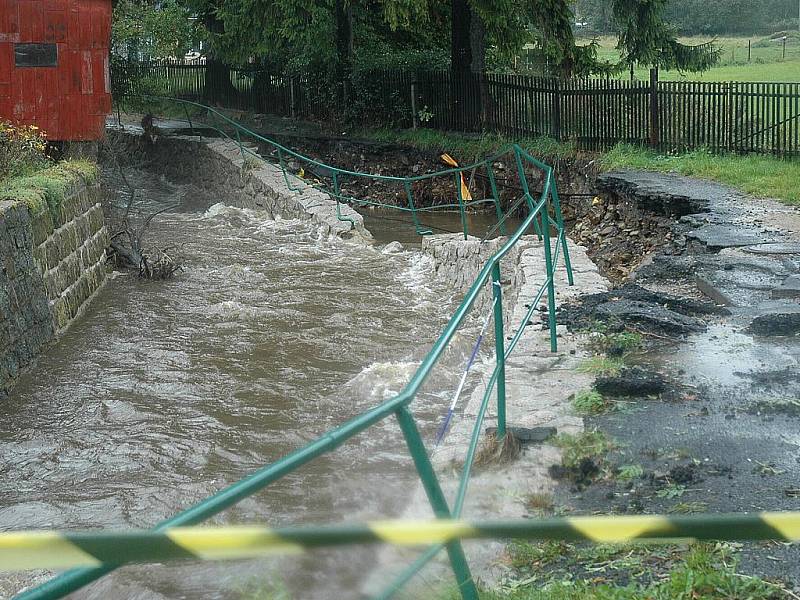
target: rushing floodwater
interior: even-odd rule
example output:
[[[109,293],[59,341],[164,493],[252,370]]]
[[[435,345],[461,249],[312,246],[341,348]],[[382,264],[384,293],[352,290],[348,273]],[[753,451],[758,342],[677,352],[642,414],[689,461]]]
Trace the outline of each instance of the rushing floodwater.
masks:
[[[417,252],[383,255],[380,246],[362,247],[337,240],[320,239],[309,224],[299,221],[266,221],[257,213],[215,204],[225,199],[197,199],[197,191],[138,174],[133,179],[154,207],[180,202],[180,208],[156,218],[149,239],[161,245],[180,244],[187,259],[185,272],[168,282],[143,282],[128,274],[115,277],[94,301],[89,312],[21,378],[9,401],[0,408],[0,529],[49,528],[148,527],[310,441],[319,434],[387,398],[405,383],[453,310],[453,300],[444,285],[431,282],[429,262]],[[324,456],[225,513],[214,522],[285,524],[295,522],[354,520],[399,514],[416,481],[396,423],[389,421],[369,430],[335,453]],[[74,595],[78,598],[240,598],[246,582],[265,582],[276,572],[298,598],[357,598],[358,581],[370,567],[371,549],[353,549],[339,552],[320,552],[296,558],[125,568]],[[464,339],[448,356],[414,406],[427,440],[431,441],[466,350]]]

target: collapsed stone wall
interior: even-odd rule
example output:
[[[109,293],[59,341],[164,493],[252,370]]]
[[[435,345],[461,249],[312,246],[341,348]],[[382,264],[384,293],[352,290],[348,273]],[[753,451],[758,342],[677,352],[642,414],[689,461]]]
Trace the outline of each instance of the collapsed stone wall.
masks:
[[[56,211],[45,210],[33,215],[24,203],[13,199],[0,202],[0,395],[6,393],[22,368],[31,363],[47,344],[59,336],[83,310],[105,280],[105,249],[109,243],[100,200],[100,187],[80,179],[78,175]]]
[[[296,178],[290,178],[291,188],[279,166],[260,160],[255,156],[242,152],[238,144],[228,139],[202,139],[186,136],[163,136],[151,142],[141,135],[141,130],[130,126],[125,129],[108,129],[107,144],[125,164],[143,164],[174,181],[192,184],[210,194],[225,198],[226,203],[239,207],[265,210],[271,217],[290,218],[311,218],[327,234],[335,234],[345,238],[372,238],[363,223],[363,217],[355,210],[344,204],[336,205],[329,195]]]

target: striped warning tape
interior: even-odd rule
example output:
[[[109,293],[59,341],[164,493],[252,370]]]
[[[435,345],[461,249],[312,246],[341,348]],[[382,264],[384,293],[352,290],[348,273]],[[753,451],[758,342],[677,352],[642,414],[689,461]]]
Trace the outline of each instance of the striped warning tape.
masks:
[[[429,521],[379,521],[356,524],[309,526],[276,529],[250,526],[173,528],[160,533],[149,531],[122,531],[65,533],[46,531],[0,533],[0,570],[63,569],[72,567],[182,560],[217,560],[299,552],[316,547],[369,543],[387,543],[397,545],[427,545],[474,538],[584,541],[609,543],[648,539],[736,540],[767,540],[800,541],[800,512],[766,512],[755,514],[704,515],[681,517],[649,516],[608,516],[534,520],[490,521],[435,520]]]

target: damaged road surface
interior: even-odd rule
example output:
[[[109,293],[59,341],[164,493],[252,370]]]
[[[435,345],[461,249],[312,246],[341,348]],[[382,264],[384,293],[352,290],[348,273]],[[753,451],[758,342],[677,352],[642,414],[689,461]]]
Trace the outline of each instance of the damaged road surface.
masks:
[[[587,431],[595,427],[613,440],[593,483],[562,485],[557,500],[568,511],[626,513],[705,513],[800,510],[800,213],[774,201],[749,197],[722,185],[670,175],[627,171],[606,174],[597,179],[601,194],[574,227],[575,237],[588,244],[595,260],[619,285],[614,291],[589,297],[560,311],[559,320],[573,330],[639,332],[645,342],[645,351],[625,356],[625,366],[610,373],[599,373],[594,388],[606,398],[625,398],[624,402],[611,401],[608,412],[587,418]],[[787,590],[800,588],[800,548],[775,542],[742,546],[740,572],[780,581]],[[649,230],[658,247],[631,243],[630,231]],[[618,232],[615,239],[605,240],[590,232],[599,228]]]

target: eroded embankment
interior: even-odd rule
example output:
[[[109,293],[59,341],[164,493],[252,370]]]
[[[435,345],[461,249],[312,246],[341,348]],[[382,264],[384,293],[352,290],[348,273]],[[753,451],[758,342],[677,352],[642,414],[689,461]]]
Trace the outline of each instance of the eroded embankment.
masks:
[[[597,239],[590,248],[620,285],[609,293],[590,296],[564,309],[559,319],[570,328],[588,332],[587,345],[596,355],[585,367],[596,376],[592,388],[598,394],[581,398],[588,429],[597,428],[599,437],[584,440],[573,449],[584,462],[580,471],[555,471],[568,482],[555,494],[555,510],[579,513],[705,513],[800,509],[800,441],[795,403],[800,394],[800,346],[797,335],[800,329],[797,283],[800,272],[800,228],[796,211],[774,201],[752,198],[721,185],[674,176],[639,172],[616,172],[599,177],[600,198],[586,209],[588,225],[576,227],[580,239],[582,230],[619,232],[609,240]],[[799,580],[797,547],[782,544],[725,546],[739,552],[743,573],[781,580],[781,585],[790,588]],[[623,582],[637,580],[631,567],[619,562],[608,580]],[[636,227],[631,239],[646,236],[646,243],[625,240],[625,229]],[[565,567],[575,575],[585,574],[585,564]],[[647,570],[658,577],[664,567],[652,566]],[[664,557],[663,565],[672,565],[674,558]]]

